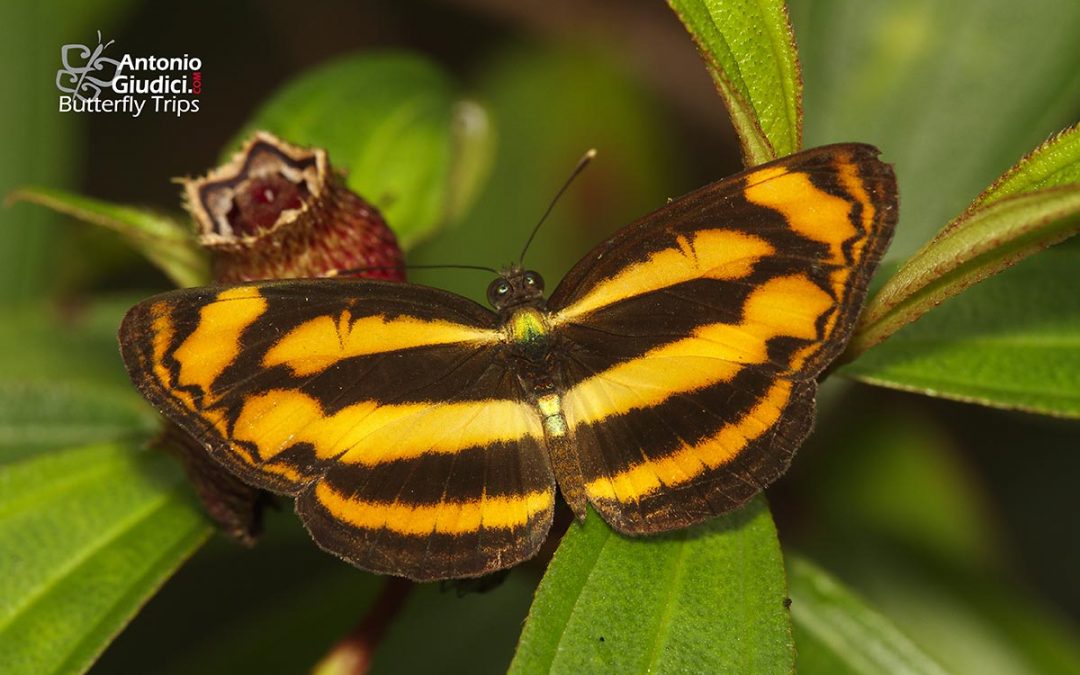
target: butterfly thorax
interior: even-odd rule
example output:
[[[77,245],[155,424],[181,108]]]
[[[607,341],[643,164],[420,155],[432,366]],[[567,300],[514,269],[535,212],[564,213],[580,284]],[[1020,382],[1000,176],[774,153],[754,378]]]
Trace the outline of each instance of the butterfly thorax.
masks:
[[[534,364],[541,365],[547,358],[549,352],[551,335],[549,326],[543,311],[534,306],[528,305],[516,309],[506,322],[505,327],[507,337],[514,351],[520,356]]]

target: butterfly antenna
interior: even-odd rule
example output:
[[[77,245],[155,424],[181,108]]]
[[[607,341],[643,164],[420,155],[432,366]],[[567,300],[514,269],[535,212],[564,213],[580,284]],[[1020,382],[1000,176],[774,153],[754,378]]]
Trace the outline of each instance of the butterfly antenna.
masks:
[[[553,209],[555,205],[563,194],[574,180],[596,156],[597,152],[594,148],[588,150],[580,159],[568,178],[552,200],[541,218],[533,229],[523,249],[519,258],[519,265],[523,264],[524,256],[536,235],[539,229]]]
[[[365,272],[376,271],[420,269],[452,269],[475,270],[489,272],[497,275],[499,271],[490,267],[475,265],[445,264],[403,264],[401,265],[377,266],[343,269],[345,270],[332,270],[323,276],[332,278],[332,277],[361,274]]]
[[[406,269],[451,269],[476,270],[489,272],[497,275],[500,272],[494,268],[485,266],[475,265],[447,264],[407,264],[402,267]]]

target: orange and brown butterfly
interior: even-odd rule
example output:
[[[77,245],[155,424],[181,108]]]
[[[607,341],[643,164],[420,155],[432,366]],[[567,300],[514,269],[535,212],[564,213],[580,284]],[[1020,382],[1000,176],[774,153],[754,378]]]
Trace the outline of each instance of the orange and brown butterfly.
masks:
[[[549,532],[557,490],[580,519],[590,505],[621,534],[642,535],[682,528],[734,509],[782,475],[813,423],[816,377],[842,351],[898,217],[895,175],[871,145],[841,144],[804,151],[705,186],[625,227],[583,257],[545,301],[541,276],[513,265],[488,287],[492,311],[466,298],[425,286],[362,280],[294,280],[175,291],[148,299],[129,311],[120,330],[120,345],[133,382],[158,409],[202,442],[219,462],[251,484],[296,498],[296,509],[318,545],[363,569],[424,580],[480,576],[533,557]]]

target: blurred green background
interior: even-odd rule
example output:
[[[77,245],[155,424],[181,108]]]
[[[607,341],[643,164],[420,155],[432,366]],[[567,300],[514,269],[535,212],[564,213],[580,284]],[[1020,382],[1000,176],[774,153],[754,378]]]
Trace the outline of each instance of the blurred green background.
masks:
[[[4,103],[0,104],[0,193],[25,184],[62,187],[97,198],[179,212],[178,188],[169,178],[205,172],[265,99],[290,78],[339,55],[385,49],[414,51],[450,72],[462,95],[487,106],[498,136],[491,177],[465,216],[409,253],[410,262],[502,265],[515,258],[530,229],[582,151],[596,146],[600,157],[564,198],[527,258],[551,286],[585,251],[612,231],[682,193],[742,168],[723,104],[683,28],[662,2],[599,0],[392,2],[93,2],[4,3],[0,8]],[[994,410],[845,383],[831,383],[821,401],[818,429],[788,475],[769,494],[784,546],[809,554],[869,598],[930,652],[961,672],[1025,672],[1036,665],[1052,672],[1080,614],[1080,454],[1080,429],[1075,422]],[[890,259],[902,260],[1028,150],[1075,120],[1080,109],[1080,6],[1071,0],[933,2],[929,0],[809,0],[792,9],[805,79],[805,145],[842,141],[874,142],[897,167],[902,194],[901,225]],[[104,655],[100,672],[135,672],[149,662],[162,672],[231,671],[264,664],[277,672],[302,670],[362,615],[375,590],[375,580],[315,550],[287,506],[269,516],[269,534],[252,552],[216,539],[176,576]],[[0,210],[0,318],[15,323],[27,307],[76,306],[96,297],[135,298],[169,287],[166,279],[112,235],[24,203]],[[387,671],[437,663],[446,672],[497,670],[508,662],[542,567],[534,563],[513,572],[503,588],[461,600],[432,586],[413,595],[375,661]],[[197,54],[204,62],[202,109],[191,116],[58,114],[54,81],[63,42],[93,43],[97,30],[132,54]],[[482,273],[423,270],[410,278],[480,298],[489,280]]]

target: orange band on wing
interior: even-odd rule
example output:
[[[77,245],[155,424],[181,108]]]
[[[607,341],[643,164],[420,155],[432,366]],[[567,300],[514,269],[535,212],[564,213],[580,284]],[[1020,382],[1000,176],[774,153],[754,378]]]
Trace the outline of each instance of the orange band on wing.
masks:
[[[746,233],[723,229],[709,229],[686,235],[678,235],[674,246],[658,251],[635,263],[631,264],[614,276],[599,283],[581,299],[560,311],[553,317],[552,324],[556,326],[616,302],[695,279],[738,279],[748,275],[756,262],[774,252],[773,247],[765,240]]]
[[[345,463],[374,464],[416,457],[426,453],[453,453],[467,448],[520,440],[526,437],[542,438],[543,434],[539,418],[534,408],[520,402],[494,399],[468,402],[383,405],[367,399],[326,416],[317,399],[297,390],[277,389],[248,397],[234,424],[233,438],[251,443],[258,448],[261,459],[266,460],[299,443],[310,443],[321,460],[338,458]]]
[[[372,530],[384,529],[403,534],[421,536],[437,533],[453,535],[474,532],[480,529],[504,529],[523,528],[533,518],[551,508],[553,503],[553,490],[537,491],[514,496],[489,497],[466,501],[449,501],[428,505],[413,505],[398,502],[394,503],[371,502],[344,495],[322,481],[315,487],[315,494],[320,503],[336,518],[355,527]]]
[[[792,382],[779,379],[767,392],[760,402],[738,420],[722,427],[713,435],[692,446],[687,445],[666,456],[642,462],[627,470],[591,481],[586,486],[586,491],[592,498],[632,503],[665,487],[674,487],[687,484],[706,471],[731,461],[752,441],[760,437],[776,424],[791,394]]]
[[[818,338],[817,321],[835,305],[830,296],[805,276],[795,275],[776,278],[764,283],[749,296],[743,309],[743,321],[738,324],[708,324],[697,328],[689,337],[666,344],[634,359],[620,363],[580,382],[562,397],[569,427],[601,421],[607,417],[657,405],[674,396],[732,380],[745,367],[765,363],[769,357],[766,348],[768,340],[780,336],[811,340]],[[797,372],[808,357],[821,347],[814,343],[794,354],[785,372]]]
[[[829,262],[839,265],[847,264],[842,245],[858,233],[849,218],[851,202],[819,190],[805,173],[789,172],[781,167],[773,167],[749,176],[744,195],[749,202],[772,209],[780,213],[795,232],[809,239],[829,245],[831,253]],[[756,175],[769,173],[768,179],[754,182]]]
[[[350,312],[344,311],[338,317],[322,316],[311,320],[295,328],[279,340],[263,357],[263,366],[271,367],[285,363],[297,376],[307,376],[321,372],[342,359],[377,354],[412,348],[461,343],[492,343],[502,339],[501,331],[476,328],[452,322],[416,319],[405,316],[390,318],[379,315],[352,320]]]
[[[171,387],[198,386],[204,394],[203,407],[212,403],[212,384],[235,359],[241,350],[240,339],[243,331],[252,324],[266,311],[267,303],[256,287],[237,287],[220,292],[214,301],[202,307],[197,327],[173,352],[172,356],[180,364],[177,382],[171,383]]]

